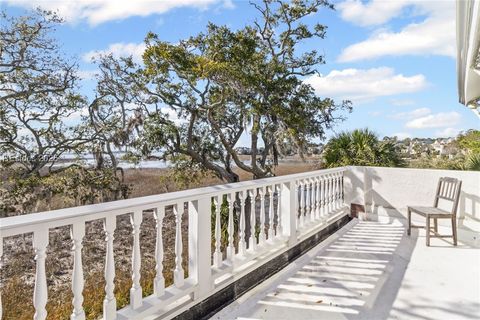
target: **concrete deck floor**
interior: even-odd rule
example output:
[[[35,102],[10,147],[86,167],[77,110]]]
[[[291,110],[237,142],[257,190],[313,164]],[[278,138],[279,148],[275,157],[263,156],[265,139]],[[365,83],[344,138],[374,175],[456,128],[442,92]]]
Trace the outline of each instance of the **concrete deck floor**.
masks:
[[[261,284],[216,314],[210,319],[290,319],[366,319],[370,320],[391,319],[418,319],[431,320],[480,319],[480,250],[461,243],[456,247],[452,246],[450,239],[432,239],[430,248],[425,246],[425,230],[415,228],[411,237],[406,236],[405,220],[400,218],[381,217],[377,222],[354,220],[334,235],[305,254],[279,273]],[[440,228],[440,232],[449,232]]]

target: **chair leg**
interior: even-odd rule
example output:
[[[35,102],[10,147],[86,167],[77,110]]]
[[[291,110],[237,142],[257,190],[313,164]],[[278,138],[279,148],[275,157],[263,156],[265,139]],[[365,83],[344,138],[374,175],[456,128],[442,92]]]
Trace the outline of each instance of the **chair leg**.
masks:
[[[430,218],[427,214],[426,219],[426,246],[430,246]]]
[[[411,235],[411,211],[409,207],[408,209],[408,224],[407,235],[411,236],[409,235]]]
[[[438,232],[438,223],[437,218],[434,218],[434,230],[437,234]]]
[[[456,218],[454,217],[452,217],[452,228],[453,240],[454,246],[457,246],[457,235]]]

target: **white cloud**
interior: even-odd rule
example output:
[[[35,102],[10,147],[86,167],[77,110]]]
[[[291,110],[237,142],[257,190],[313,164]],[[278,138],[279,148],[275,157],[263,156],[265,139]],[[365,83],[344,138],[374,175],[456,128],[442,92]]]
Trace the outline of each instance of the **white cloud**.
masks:
[[[413,119],[425,116],[430,114],[431,112],[432,111],[428,108],[419,108],[411,111],[395,113],[391,118],[396,119]]]
[[[103,50],[93,50],[86,53],[82,57],[85,62],[91,62],[93,58],[97,57],[100,55],[104,55],[111,54],[116,57],[125,57],[132,56],[136,62],[142,62],[142,56],[144,52],[146,47],[145,43],[113,43],[115,44],[110,44],[108,48]]]
[[[400,0],[392,1],[379,1],[373,0],[366,4],[365,4],[358,0],[348,0],[338,4],[337,8],[340,12],[342,19],[349,21],[362,26],[380,25],[388,21],[395,16],[397,16],[401,11],[410,1],[404,1]]]
[[[378,58],[384,56],[417,55],[441,55],[455,58],[456,35],[455,30],[455,1],[422,1],[416,0],[395,2],[374,0],[366,4],[356,1],[347,1],[340,4],[341,16],[346,20],[361,25],[378,25],[387,22],[400,13],[404,9],[409,6],[413,7],[412,15],[417,16],[426,16],[422,22],[408,24],[399,31],[374,30],[372,34],[367,40],[351,45],[344,49],[338,58],[338,62],[350,62]]]
[[[354,69],[334,70],[325,76],[314,75],[304,80],[311,85],[315,89],[316,93],[322,96],[332,96],[338,98],[354,100],[358,101],[371,99],[382,96],[387,96],[418,91],[423,89],[428,85],[425,77],[421,74],[410,76],[405,76],[402,74],[395,74],[394,69],[385,67],[368,69]]]
[[[453,126],[459,123],[461,119],[461,115],[459,113],[452,111],[454,112],[442,112],[419,117],[407,122],[406,125],[407,128],[417,129],[434,128],[443,128]]]
[[[120,20],[135,16],[147,16],[153,14],[161,14],[175,8],[188,6],[197,8],[204,9],[213,4],[219,2],[219,0],[159,0],[155,1],[147,0],[128,0],[124,1],[116,0],[79,0],[69,1],[65,0],[61,1],[23,0],[5,0],[9,5],[27,8],[33,8],[40,7],[50,10],[57,10],[60,16],[64,17],[66,21],[75,23],[80,21],[85,20],[91,25],[97,25],[109,21]],[[223,5],[228,7],[230,1],[226,1]]]

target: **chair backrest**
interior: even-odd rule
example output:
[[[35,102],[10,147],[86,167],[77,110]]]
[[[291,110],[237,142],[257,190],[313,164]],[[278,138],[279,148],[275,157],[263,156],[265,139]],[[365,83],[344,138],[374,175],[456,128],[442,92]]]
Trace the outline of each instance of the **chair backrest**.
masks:
[[[459,201],[462,181],[458,179],[449,177],[440,177],[438,184],[436,194],[434,202],[434,207],[438,207],[439,200],[441,199],[453,202],[452,209],[452,214],[456,214],[457,209]]]

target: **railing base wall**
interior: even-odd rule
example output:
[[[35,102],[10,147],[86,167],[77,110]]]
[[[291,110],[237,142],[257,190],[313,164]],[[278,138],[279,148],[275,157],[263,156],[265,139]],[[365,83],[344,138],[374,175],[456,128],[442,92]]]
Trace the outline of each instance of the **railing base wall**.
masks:
[[[174,318],[176,320],[189,320],[208,319],[223,308],[257,285],[275,274],[309,250],[346,225],[351,219],[348,215],[344,215],[339,218],[318,232],[309,237],[283,253],[250,272],[246,275],[205,299]]]

